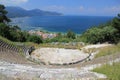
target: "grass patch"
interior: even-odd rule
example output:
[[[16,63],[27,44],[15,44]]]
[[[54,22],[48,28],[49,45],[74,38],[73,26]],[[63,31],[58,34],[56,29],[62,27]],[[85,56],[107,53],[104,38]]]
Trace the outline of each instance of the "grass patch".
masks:
[[[92,71],[104,74],[108,77],[107,80],[120,80],[120,62],[116,63],[111,64],[113,65],[106,64],[99,68],[96,68]]]
[[[119,44],[111,46],[105,47],[100,49],[99,53],[95,55],[95,59],[96,58],[103,56],[109,55],[113,54],[118,53],[120,52],[120,42]]]
[[[14,46],[18,46],[16,45],[21,44],[28,46],[32,46],[30,45],[37,47],[38,45],[38,44],[31,42],[15,42],[8,40],[8,39],[1,36],[0,35],[0,40],[1,40],[5,42]]]
[[[16,46],[15,43],[1,36],[0,35],[0,40],[4,41],[5,42],[14,46]]]

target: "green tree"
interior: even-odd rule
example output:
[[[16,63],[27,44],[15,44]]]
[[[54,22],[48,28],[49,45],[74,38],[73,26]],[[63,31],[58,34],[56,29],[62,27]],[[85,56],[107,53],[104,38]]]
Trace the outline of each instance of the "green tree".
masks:
[[[34,35],[30,35],[28,39],[28,41],[40,44],[41,43],[43,43],[42,38],[39,36]]]
[[[62,38],[63,37],[62,33],[59,32],[57,35],[57,37]]]
[[[3,23],[10,22],[10,19],[5,15],[8,13],[5,9],[5,6],[0,4],[0,23]]]
[[[28,39],[29,37],[30,36],[28,32],[24,31],[20,33],[21,37],[20,42],[26,42],[27,41],[27,37]]]
[[[20,31],[18,32],[11,29],[10,29],[9,33],[10,31],[10,37],[7,39],[14,41],[20,42],[21,38]]]
[[[5,25],[7,24],[1,23],[0,24],[0,35],[7,38],[8,37],[10,36],[9,29],[10,29],[9,26]]]
[[[115,17],[112,22],[112,26],[115,27],[120,33],[120,14],[118,14],[118,17]]]
[[[70,30],[67,32],[67,33],[66,37],[71,39],[75,39],[76,37],[75,33]]]
[[[10,37],[9,29],[11,28],[5,23],[11,22],[10,21],[10,19],[6,16],[7,12],[5,9],[4,5],[1,5],[0,3],[0,35],[7,38]]]
[[[94,43],[92,44],[101,43],[107,42],[112,43],[117,43],[119,39],[117,33],[116,35],[117,29],[113,28],[115,27],[109,26],[105,26],[103,27],[95,27],[91,28],[84,33],[83,33],[81,37],[82,41],[89,43]]]
[[[17,31],[21,31],[20,26],[19,28],[16,24],[15,26],[11,27],[12,30]]]

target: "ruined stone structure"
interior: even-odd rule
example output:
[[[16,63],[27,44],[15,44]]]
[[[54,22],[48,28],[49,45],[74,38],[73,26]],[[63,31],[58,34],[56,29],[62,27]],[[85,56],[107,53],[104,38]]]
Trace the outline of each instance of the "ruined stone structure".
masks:
[[[16,45],[10,44],[2,40],[0,40],[0,52],[4,52],[8,53],[12,52],[15,53],[21,53],[25,56],[29,56],[31,48],[29,48],[24,45]]]

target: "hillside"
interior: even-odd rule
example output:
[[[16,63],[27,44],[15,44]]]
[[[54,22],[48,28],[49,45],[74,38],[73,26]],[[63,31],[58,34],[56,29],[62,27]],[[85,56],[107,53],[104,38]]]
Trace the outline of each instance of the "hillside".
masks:
[[[29,63],[29,62],[25,57],[25,53],[26,53],[28,48],[26,47],[24,47],[17,44],[19,43],[15,43],[1,36],[0,37],[0,61],[5,61],[17,63]]]
[[[63,14],[56,12],[45,11],[38,9],[27,10],[20,7],[16,7],[10,6],[8,7],[6,7],[6,9],[9,13],[6,15],[11,18],[16,17],[25,17],[38,16],[58,16]]]
[[[76,36],[74,32],[70,31],[64,35],[60,34],[55,38],[47,42],[46,40],[42,41],[41,37],[34,35],[30,35],[26,32],[21,31],[21,29],[17,26],[11,26],[8,24],[10,20],[8,19],[6,15],[6,11],[4,5],[0,5],[0,58],[0,80],[120,80],[120,69],[119,71],[120,63],[120,15],[119,13],[118,17],[114,18],[111,23],[96,27],[91,28],[82,34],[82,38],[81,36],[77,36]],[[10,16],[16,17],[35,16],[39,16],[39,15],[43,16],[47,16],[50,12],[42,12],[41,10],[37,9],[27,11],[24,9],[17,7],[17,9],[11,10],[11,14]],[[76,37],[78,37],[78,40],[74,39],[77,39]],[[13,13],[17,13],[16,15]],[[33,44],[30,42],[34,42]],[[37,44],[34,43],[39,43]]]

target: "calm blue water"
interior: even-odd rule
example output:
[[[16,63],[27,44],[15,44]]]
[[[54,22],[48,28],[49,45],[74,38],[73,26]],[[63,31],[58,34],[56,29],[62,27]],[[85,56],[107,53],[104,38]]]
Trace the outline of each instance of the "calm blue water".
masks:
[[[63,33],[68,31],[69,30],[75,31],[74,32],[79,34],[83,32],[89,28],[93,26],[96,26],[107,22],[111,20],[114,17],[104,17],[88,16],[37,16],[35,17],[30,17],[16,18],[12,18],[12,22],[9,24],[16,25],[20,26],[22,30],[40,30],[38,29],[46,30],[52,32],[63,32]]]

